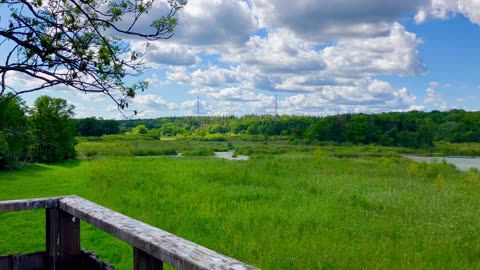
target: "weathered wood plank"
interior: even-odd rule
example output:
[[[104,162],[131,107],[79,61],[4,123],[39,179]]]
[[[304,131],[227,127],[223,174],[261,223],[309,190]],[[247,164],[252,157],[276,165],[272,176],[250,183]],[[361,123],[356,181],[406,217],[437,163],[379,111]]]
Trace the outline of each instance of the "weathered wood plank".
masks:
[[[0,256],[0,269],[3,270],[41,270],[46,269],[46,252],[38,252],[36,253],[21,255],[17,255]]]
[[[81,260],[80,247],[80,220],[68,213],[58,208],[46,208],[46,249],[48,269],[50,270],[79,269]]]
[[[136,270],[163,270],[163,262],[152,256],[141,250],[137,248],[133,247],[133,262],[134,266],[133,269]]]
[[[4,212],[8,212],[28,210],[48,208],[55,208],[58,206],[58,202],[61,197],[53,197],[49,198],[42,198],[28,199],[18,200],[0,201],[0,213]]]
[[[211,250],[162,230],[126,216],[96,204],[77,196],[68,196],[59,200],[59,208],[103,230],[162,261],[171,265],[178,269],[214,269],[224,270],[228,269],[237,270],[258,269],[254,267]]]

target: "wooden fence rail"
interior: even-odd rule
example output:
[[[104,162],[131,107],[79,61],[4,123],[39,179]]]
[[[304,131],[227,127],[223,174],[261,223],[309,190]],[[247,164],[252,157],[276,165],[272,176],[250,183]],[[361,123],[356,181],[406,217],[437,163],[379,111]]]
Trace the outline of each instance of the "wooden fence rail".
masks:
[[[132,245],[134,266],[135,270],[163,269],[163,263],[169,264],[177,269],[183,269],[194,270],[198,269],[239,270],[258,269],[162,230],[121,214],[77,196],[67,196],[59,197],[6,201],[0,201],[0,213],[36,209],[46,209],[46,251],[23,255],[10,255],[0,257],[0,269],[14,270],[21,269],[35,269],[58,270],[69,269],[80,270],[87,269],[102,270],[113,269],[112,265],[100,261],[94,254],[82,250],[80,246],[80,219]]]

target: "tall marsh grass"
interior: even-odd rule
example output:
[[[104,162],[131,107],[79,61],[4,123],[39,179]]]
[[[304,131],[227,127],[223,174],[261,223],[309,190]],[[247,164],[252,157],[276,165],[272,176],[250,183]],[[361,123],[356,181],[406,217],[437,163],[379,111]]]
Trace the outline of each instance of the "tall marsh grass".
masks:
[[[98,156],[94,159],[54,166],[36,165],[14,173],[0,173],[0,199],[10,199],[68,194],[77,194],[95,202],[163,229],[220,252],[264,269],[480,269],[480,175],[475,169],[463,174],[445,163],[430,164],[416,163],[392,154],[380,155],[367,154],[388,150],[364,149],[363,154],[335,156],[336,149],[347,154],[348,150],[325,147],[292,149],[287,145],[264,144],[262,148],[248,161],[237,162],[210,158],[189,158],[175,159],[166,157],[137,159],[131,156]],[[0,254],[6,254],[43,249],[43,211],[0,215]],[[118,269],[131,269],[131,247],[95,229],[84,225],[82,229],[82,246],[100,254],[101,258],[114,263]],[[253,144],[233,142],[234,149],[249,149]]]

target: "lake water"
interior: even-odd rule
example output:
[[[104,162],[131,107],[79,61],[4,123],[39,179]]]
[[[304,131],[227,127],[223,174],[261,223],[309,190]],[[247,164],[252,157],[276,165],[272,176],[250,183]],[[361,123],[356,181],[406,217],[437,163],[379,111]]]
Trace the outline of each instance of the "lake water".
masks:
[[[214,157],[219,158],[230,160],[239,160],[244,161],[249,160],[249,157],[248,156],[240,155],[234,156],[234,150],[229,150],[231,151],[221,152],[213,152],[215,153]],[[136,156],[136,158],[158,158],[163,157],[165,156]],[[182,153],[178,153],[177,155],[169,156],[172,157],[177,158],[181,158],[183,157]]]
[[[248,156],[238,155],[234,157],[234,155],[233,157],[234,151],[232,150],[225,152],[215,152],[215,157],[220,158],[231,160],[248,160],[249,158]]]
[[[424,161],[430,163],[434,162],[434,161],[438,162],[442,162],[444,160],[448,163],[455,165],[458,169],[463,171],[467,171],[472,168],[475,168],[480,170],[480,158],[478,157],[427,157],[423,156],[407,155],[401,155],[403,156],[418,162],[422,162]]]

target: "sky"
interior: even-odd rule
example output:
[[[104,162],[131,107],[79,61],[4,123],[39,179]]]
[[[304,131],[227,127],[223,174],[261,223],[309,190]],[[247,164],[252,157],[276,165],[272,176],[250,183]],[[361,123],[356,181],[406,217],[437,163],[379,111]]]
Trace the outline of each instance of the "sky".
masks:
[[[268,114],[309,115],[321,116],[348,113],[376,113],[393,111],[462,109],[476,111],[480,109],[480,0],[256,0],[189,0],[187,6],[177,14],[179,23],[172,38],[153,42],[150,51],[144,58],[149,67],[140,78],[150,82],[149,90],[137,95],[132,104],[139,113],[135,118],[154,118],[167,116]],[[75,117],[79,118],[92,116],[113,119],[123,118],[114,104],[107,96],[77,92],[64,87],[57,87],[22,96],[30,105],[38,95],[46,94],[67,99],[75,108]],[[138,23],[146,26],[155,15],[161,15],[165,0],[160,0],[146,18]],[[133,49],[145,46],[144,40],[128,40]]]

